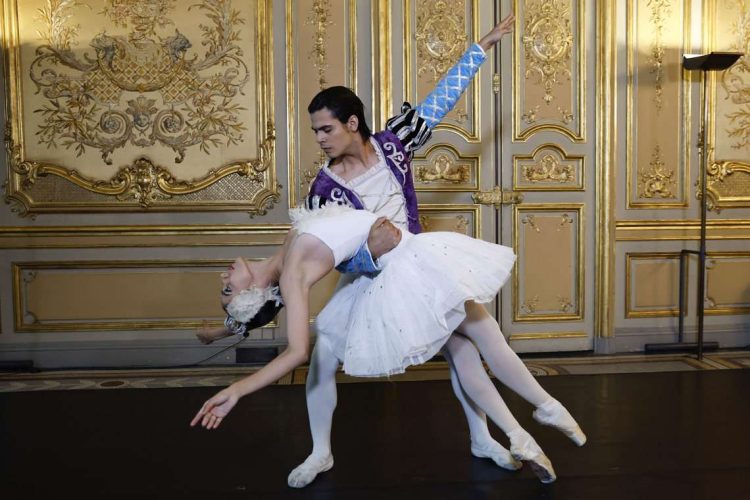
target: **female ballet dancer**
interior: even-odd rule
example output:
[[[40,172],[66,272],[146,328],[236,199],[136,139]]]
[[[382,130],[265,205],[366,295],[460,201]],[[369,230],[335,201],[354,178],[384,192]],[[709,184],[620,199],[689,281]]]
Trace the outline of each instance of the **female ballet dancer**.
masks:
[[[340,355],[347,373],[362,376],[379,376],[402,372],[409,365],[424,362],[435,354],[449,338],[456,327],[475,343],[486,359],[500,359],[492,350],[497,348],[470,325],[484,320],[481,314],[467,317],[467,305],[491,301],[507,278],[515,258],[511,249],[454,233],[425,233],[414,235],[390,226],[402,238],[397,247],[381,258],[382,272],[374,278],[362,276],[335,295],[328,314],[318,318],[318,341],[326,342]],[[216,428],[241,397],[274,382],[309,358],[308,297],[310,287],[338,264],[354,255],[363,242],[377,216],[366,211],[331,205],[299,217],[284,245],[275,255],[259,263],[238,259],[223,276],[222,300],[228,312],[237,322],[257,324],[260,315],[268,322],[282,300],[287,308],[289,346],[285,351],[259,371],[231,385],[206,402],[190,423],[210,429]],[[555,473],[549,460],[535,441],[515,420],[490,382],[491,390],[479,378],[478,384],[471,380],[460,380],[464,389],[509,437],[512,455],[518,460],[528,461],[543,482],[555,481]],[[576,422],[559,403],[547,395],[554,408],[537,407],[535,419],[562,431],[579,445],[586,441]],[[350,312],[348,321],[342,322],[339,315]],[[488,390],[496,392],[494,399]]]

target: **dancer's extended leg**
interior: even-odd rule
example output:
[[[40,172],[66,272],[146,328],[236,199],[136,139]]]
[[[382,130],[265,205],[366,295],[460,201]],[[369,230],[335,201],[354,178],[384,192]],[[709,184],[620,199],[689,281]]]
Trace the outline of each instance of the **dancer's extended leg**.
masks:
[[[563,405],[546,392],[532,375],[518,356],[510,347],[504,337],[497,322],[482,305],[470,302],[466,304],[467,318],[459,327],[459,331],[468,337],[474,342],[497,379],[536,407],[534,417],[539,423],[555,427],[571,439],[576,445],[581,446],[585,443],[586,437],[576,422]]]
[[[313,443],[313,450],[304,462],[291,471],[288,477],[288,483],[289,487],[302,488],[311,483],[319,473],[329,470],[333,465],[333,457],[331,452],[330,441],[333,414],[337,401],[337,396],[335,375],[339,365],[339,361],[325,341],[319,338],[314,347],[310,358],[308,374],[306,384],[306,394],[309,420]]]
[[[523,429],[512,414],[482,366],[477,350],[469,340],[461,335],[454,333],[447,342],[447,350],[456,367],[460,382],[470,399],[484,411],[510,439],[512,456],[517,460],[528,461],[542,482],[551,482],[555,480],[555,473],[551,463],[544,453],[529,434]]]
[[[475,456],[481,458],[488,458],[494,461],[498,466],[510,470],[518,470],[522,464],[513,458],[509,451],[492,437],[488,428],[485,413],[469,399],[461,385],[453,357],[450,352],[450,340],[443,350],[443,354],[449,365],[451,382],[453,390],[465,413],[470,432],[471,446],[471,453]],[[466,363],[462,368],[464,372],[463,378],[472,377],[472,372],[479,370],[486,376],[481,359],[474,348],[475,358]]]

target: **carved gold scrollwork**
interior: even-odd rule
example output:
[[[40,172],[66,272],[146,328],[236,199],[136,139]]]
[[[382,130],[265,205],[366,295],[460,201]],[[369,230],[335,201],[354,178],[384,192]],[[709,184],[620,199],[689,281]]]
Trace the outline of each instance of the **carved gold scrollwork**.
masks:
[[[539,111],[540,106],[538,105],[537,105],[532,108],[522,115],[522,119],[528,124],[532,124],[536,122],[537,120],[537,114]]]
[[[513,157],[513,181],[514,189],[521,191],[558,191],[579,190],[583,189],[585,170],[584,157],[580,155],[569,154],[556,145],[551,143],[539,145],[530,155],[518,155]]]
[[[536,220],[534,215],[526,215],[521,219],[521,223],[523,224],[527,224],[531,229],[538,233],[541,233],[541,228],[536,224]]]
[[[462,234],[468,234],[467,230],[469,225],[469,221],[464,215],[459,215],[455,217],[455,222],[454,226],[449,229]],[[433,217],[426,215],[420,215],[419,220],[422,227],[423,231],[428,232],[433,229],[433,225],[431,219]]]
[[[315,27],[315,34],[312,49],[309,56],[313,59],[315,67],[318,73],[318,80],[319,86],[322,90],[327,87],[325,73],[328,65],[326,48],[327,30],[328,26],[332,25],[332,21],[329,20],[330,16],[330,0],[314,0],[312,8],[312,13],[308,19],[308,23]]]
[[[558,296],[558,301],[560,306],[559,311],[562,312],[566,313],[572,310],[574,306],[573,305],[568,298]]]
[[[750,165],[732,161],[717,162],[709,160],[707,172],[707,198],[706,203],[709,210],[719,213],[722,208],[741,207],[750,206]],[[700,181],[696,181],[696,198],[701,199],[701,190]]]
[[[45,27],[38,32],[48,44],[38,47],[30,67],[29,77],[47,101],[34,111],[44,118],[36,133],[40,143],[50,148],[61,145],[75,150],[77,156],[83,155],[87,148],[99,149],[104,163],[111,165],[113,152],[128,145],[147,147],[159,144],[173,149],[177,155],[175,162],[182,163],[190,147],[197,146],[205,153],[224,142],[228,145],[242,142],[246,128],[238,116],[245,108],[233,100],[243,91],[251,76],[239,45],[239,27],[244,21],[229,1],[208,0],[188,7],[203,11],[211,22],[202,28],[203,45],[209,48],[203,59],[188,59],[185,54],[194,44],[176,29],[173,36],[157,36],[156,28],[175,23],[165,16],[174,8],[174,0],[145,0],[108,1],[102,13],[114,24],[132,28],[127,37],[109,35],[104,31],[93,38],[89,44],[97,56],[80,58],[68,48],[76,42],[79,26],[68,25],[74,8],[85,4],[72,0],[50,3],[36,17]],[[127,107],[118,109],[122,92],[148,93],[156,98],[140,97],[126,101]],[[214,69],[213,74],[202,76],[201,71]],[[157,96],[163,106],[157,107]]]
[[[521,305],[521,309],[528,314],[533,314],[536,310],[536,308],[539,302],[539,297],[540,296],[536,295],[525,302]]]
[[[558,112],[560,113],[562,122],[567,125],[571,123],[573,121],[574,117],[573,113],[571,111],[558,106]]]
[[[484,205],[493,205],[497,210],[503,205],[521,204],[523,198],[523,194],[514,192],[515,191],[503,190],[500,186],[496,186],[490,191],[473,193],[472,200],[476,203]]]
[[[465,49],[468,38],[465,27],[465,20],[463,0],[449,2],[445,0],[431,1],[424,0],[420,1],[415,38],[417,46],[418,61],[417,76],[428,73],[431,81],[436,81],[444,75],[456,61]],[[468,119],[469,115],[463,106],[458,104],[451,113],[456,121],[464,124]]]
[[[467,234],[467,232],[469,221],[465,216],[461,215],[459,215],[456,219],[455,231],[463,234]]]
[[[423,0],[420,4],[420,14],[417,19],[417,28],[415,36],[420,64],[418,70],[418,75],[429,72],[433,81],[437,81],[455,62],[464,50],[467,39],[463,9],[457,3],[440,0],[434,2]]]
[[[327,157],[325,153],[321,150],[318,153],[318,158],[313,163],[312,167],[304,170],[302,174],[304,181],[303,187],[309,187],[310,184],[315,178],[326,161]]]
[[[750,78],[747,77],[750,73],[750,4],[746,1],[737,2],[739,9],[739,17],[732,22],[732,31],[737,35],[736,42],[731,45],[733,50],[744,54],[734,65],[721,74],[721,84],[732,103],[737,105],[736,111],[726,114],[731,126],[726,129],[728,136],[734,139],[733,148],[750,150]]]
[[[651,9],[651,14],[650,19],[653,25],[654,31],[654,38],[651,49],[650,61],[651,65],[650,72],[654,74],[655,82],[655,92],[654,101],[656,108],[656,113],[660,114],[663,104],[662,97],[663,93],[664,67],[664,59],[665,49],[663,43],[662,37],[664,29],[664,21],[671,15],[671,0],[649,0],[648,5]]]
[[[431,229],[430,219],[429,217],[424,215],[420,215],[419,217],[419,221],[423,231],[428,233]]]
[[[68,169],[60,166],[33,161],[21,161],[21,147],[13,142],[10,127],[6,129],[5,140],[10,159],[11,170],[19,176],[22,186],[28,187],[34,184],[39,177],[54,175],[65,179],[84,189],[100,194],[114,196],[120,201],[133,200],[138,202],[141,207],[148,208],[160,201],[168,199],[175,195],[184,195],[202,190],[229,175],[236,174],[247,177],[254,183],[263,183],[263,173],[269,166],[274,151],[275,137],[273,122],[268,122],[267,127],[267,139],[260,145],[258,158],[250,162],[232,164],[216,170],[211,170],[202,178],[189,181],[179,181],[165,168],[155,165],[146,157],[138,158],[132,165],[121,168],[110,180],[94,180],[81,175],[75,170]]]
[[[461,165],[456,164],[455,160],[446,154],[438,154],[430,166],[418,166],[415,173],[415,179],[419,182],[425,183],[436,182],[445,182],[449,183],[460,184],[468,182],[470,175],[470,166],[465,164]]]
[[[3,38],[6,44],[18,38],[21,31],[36,23],[38,41],[29,36],[29,44],[37,50],[22,52],[14,41],[9,46],[7,81],[12,104],[4,144],[9,153],[9,171],[5,200],[17,214],[33,216],[37,212],[127,210],[160,206],[167,210],[197,207],[242,209],[249,200],[249,212],[263,214],[273,200],[278,200],[278,187],[271,166],[274,156],[275,135],[273,122],[267,119],[272,111],[269,30],[269,0],[257,0],[254,10],[238,6],[236,0],[197,0],[182,3],[175,0],[105,0],[101,9],[90,7],[91,2],[67,0],[43,1],[35,16],[20,11],[20,1],[6,2],[5,13],[17,21]],[[257,108],[252,115],[256,121],[255,152],[245,155],[237,148],[247,141],[246,85],[253,80]],[[189,181],[176,178],[183,170],[173,172],[149,159],[162,154],[157,148],[175,152],[174,164],[187,163],[183,172],[197,172]],[[117,26],[116,33],[74,23],[85,6],[104,16],[104,26]],[[112,165],[115,152],[123,154],[125,165],[109,177],[114,169],[95,170],[99,162],[87,156],[91,150],[101,155],[103,165]],[[62,151],[61,158],[36,160],[29,156],[41,147]],[[249,14],[257,14],[252,31],[258,40],[243,38],[241,29]],[[184,35],[176,26],[175,12],[183,19],[200,17]],[[255,160],[238,160],[212,169],[200,164],[226,157],[251,158]],[[28,78],[40,97],[28,99],[19,83]],[[233,174],[249,178],[251,183],[235,182],[233,178],[218,182]],[[88,45],[81,50],[71,49],[85,39]],[[206,161],[191,157],[200,152],[207,154]],[[198,54],[188,55],[193,46],[203,47]],[[22,110],[31,110],[40,118],[32,119]],[[57,195],[64,189],[64,201]]]
[[[556,0],[542,0],[537,2],[528,2],[526,9],[526,22],[523,39],[525,51],[526,69],[525,75],[527,79],[536,74],[538,82],[542,84],[545,92],[544,101],[549,105],[554,98],[553,93],[553,85],[559,83],[560,78],[571,79],[571,73],[568,67],[571,57],[573,42],[569,8]]]
[[[539,165],[527,165],[522,167],[522,173],[524,178],[529,182],[533,182],[555,181],[561,183],[568,183],[574,181],[574,169],[572,165],[561,165],[560,160],[552,154],[548,153],[541,157]]]
[[[670,187],[675,184],[675,172],[672,170],[666,170],[662,156],[660,146],[656,144],[648,170],[639,173],[639,196],[643,198],[652,198],[656,197],[663,198],[673,198],[675,197]]]
[[[559,231],[567,224],[573,224],[574,220],[567,214],[563,214],[562,213],[560,222],[557,228],[557,231]]]

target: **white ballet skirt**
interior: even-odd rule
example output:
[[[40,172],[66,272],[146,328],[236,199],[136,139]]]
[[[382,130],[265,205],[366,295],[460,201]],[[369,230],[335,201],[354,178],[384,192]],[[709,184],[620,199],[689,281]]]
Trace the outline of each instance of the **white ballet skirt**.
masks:
[[[403,231],[401,240],[397,247],[379,259],[383,270],[375,277],[360,276],[338,290],[318,316],[316,322],[318,341],[326,341],[342,363],[346,374],[362,377],[377,377],[403,373],[408,366],[424,363],[437,353],[466,316],[464,302],[472,300],[481,304],[492,301],[508,278],[515,261],[513,249],[451,232],[432,232],[416,235]],[[367,238],[370,228],[377,216],[367,211],[335,206],[330,209],[324,208],[291,215],[297,232],[315,235],[332,250],[336,265],[354,255]]]

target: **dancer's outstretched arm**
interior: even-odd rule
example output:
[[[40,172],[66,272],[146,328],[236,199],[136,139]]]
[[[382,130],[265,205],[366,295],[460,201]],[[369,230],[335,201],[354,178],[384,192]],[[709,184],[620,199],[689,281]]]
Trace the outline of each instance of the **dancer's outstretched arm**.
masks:
[[[423,101],[413,108],[407,102],[403,105],[400,114],[389,119],[385,126],[398,137],[407,153],[412,154],[429,140],[432,130],[454,106],[472,80],[487,57],[486,52],[501,40],[504,36],[512,31],[515,18],[513,14],[509,14],[489,32],[469,48],[459,60],[444,76],[432,91]],[[341,264],[336,269],[343,273],[376,273],[381,270],[376,261],[378,257],[372,245],[372,234],[366,245],[361,246],[355,257]],[[382,254],[391,250],[393,245],[376,251]]]
[[[386,125],[388,129],[398,136],[405,150],[411,154],[423,145],[430,139],[431,131],[455,106],[458,100],[469,85],[487,57],[487,51],[495,45],[507,34],[512,32],[515,19],[514,14],[510,14],[501,21],[477,43],[472,44],[453,67],[445,74],[432,91],[423,100],[413,108],[407,103],[403,105],[400,114],[388,120]]]
[[[212,327],[208,325],[208,321],[204,320],[201,327],[196,332],[196,336],[202,343],[207,345],[213,342],[227,337],[232,335],[232,333],[227,326],[223,325],[219,327]]]
[[[287,311],[287,324],[288,345],[282,353],[258,371],[234,383],[206,401],[190,423],[191,427],[199,424],[207,429],[214,429],[218,427],[240,398],[275,382],[308,360],[310,348],[309,341],[309,288],[334,268],[332,251],[314,236],[303,234],[294,239],[286,254],[279,284]]]

